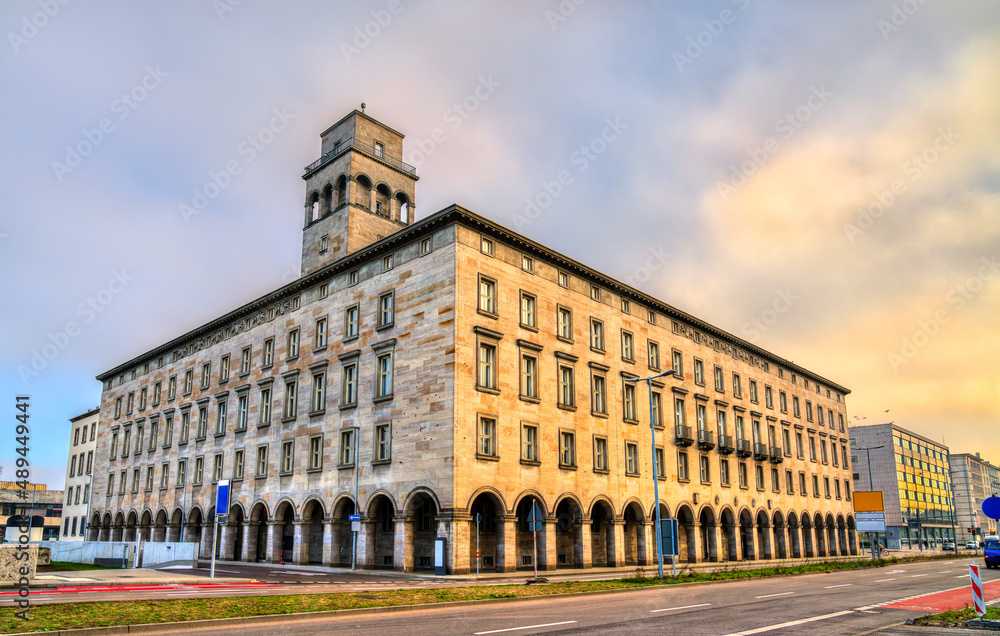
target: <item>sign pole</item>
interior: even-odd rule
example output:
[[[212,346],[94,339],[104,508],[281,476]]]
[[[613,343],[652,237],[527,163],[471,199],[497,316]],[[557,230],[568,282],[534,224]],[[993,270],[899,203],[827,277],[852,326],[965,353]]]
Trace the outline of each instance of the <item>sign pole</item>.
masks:
[[[214,580],[214,576],[216,559],[218,536],[218,519],[219,515],[216,513],[214,524],[213,536],[212,557],[210,574],[210,578]]]
[[[537,582],[537,527],[536,522],[532,522],[533,534],[533,555],[534,577],[535,582]],[[532,518],[535,518],[536,501],[533,497],[532,502]]]
[[[479,578],[480,566],[480,530],[481,514],[477,512],[475,520],[477,527],[476,541],[477,551],[477,562],[476,575],[477,579]]]

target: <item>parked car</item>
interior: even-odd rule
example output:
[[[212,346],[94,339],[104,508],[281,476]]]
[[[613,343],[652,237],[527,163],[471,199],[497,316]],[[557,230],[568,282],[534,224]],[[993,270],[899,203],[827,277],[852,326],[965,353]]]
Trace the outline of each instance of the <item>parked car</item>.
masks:
[[[1000,540],[996,539],[987,539],[985,545],[984,558],[987,568],[993,568],[1000,567]]]
[[[973,540],[971,540],[966,542],[965,547],[967,549],[978,549],[978,545],[977,541]]]
[[[942,549],[946,551],[954,551],[956,550],[956,546],[954,542],[949,541],[943,543]]]

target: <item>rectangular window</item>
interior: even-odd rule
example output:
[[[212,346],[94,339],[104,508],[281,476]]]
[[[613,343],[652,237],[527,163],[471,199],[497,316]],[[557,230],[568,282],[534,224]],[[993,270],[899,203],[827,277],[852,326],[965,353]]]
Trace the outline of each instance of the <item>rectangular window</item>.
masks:
[[[557,278],[558,280],[558,284],[562,287],[569,287],[569,278],[567,273],[560,271]]]
[[[534,273],[534,260],[530,257],[522,254],[521,264],[522,270],[529,273]]]
[[[607,414],[606,389],[606,383],[604,375],[592,374],[592,412],[602,414]]]
[[[186,468],[187,460],[178,460],[177,467],[177,475],[176,484],[178,487],[182,487],[186,485]]]
[[[248,420],[249,399],[247,393],[239,394],[237,401],[238,409],[236,426],[236,430],[244,430],[247,428]]]
[[[741,379],[740,375],[734,372],[732,375],[733,385],[733,393],[734,397],[738,399],[742,399],[742,392]]]
[[[195,458],[195,462],[193,480],[193,484],[198,485],[202,484],[203,478],[204,462],[204,458],[199,456]]]
[[[808,400],[805,402],[806,406],[806,417],[807,421],[812,422],[813,420],[812,403]]]
[[[791,457],[791,436],[790,431],[787,427],[782,430],[783,451],[783,455],[787,457]]]
[[[481,252],[486,255],[493,256],[494,254],[494,246],[493,241],[485,237],[481,237]]]
[[[352,270],[348,276],[348,282],[350,286],[358,284],[359,280],[359,274],[358,270]]]
[[[327,318],[323,317],[315,321],[315,327],[314,348],[319,349],[326,347],[328,331],[327,326]]]
[[[147,396],[147,388],[143,387],[140,391],[139,406],[139,411],[145,410],[146,406]]]
[[[130,452],[131,448],[131,428],[126,428],[124,432],[122,448],[122,456],[123,458],[128,456]]]
[[[526,355],[522,355],[521,364],[521,396],[529,398],[538,398],[537,381],[537,357]]]
[[[718,366],[714,366],[714,378],[715,390],[719,392],[724,392],[724,372],[722,368]]]
[[[325,411],[326,403],[326,376],[325,372],[313,373],[312,380],[311,412],[315,413]]]
[[[274,338],[268,338],[263,342],[262,363],[262,368],[268,368],[273,366],[274,350]]]
[[[134,448],[135,454],[139,454],[143,451],[144,430],[144,426],[140,423],[136,428],[135,450]]]
[[[167,397],[168,401],[175,399],[176,395],[176,376],[171,376],[168,381],[168,395]]]
[[[190,410],[183,410],[181,413],[181,423],[179,444],[187,444],[191,425],[190,416]]]
[[[119,396],[115,402],[114,413],[114,417],[118,419],[121,415],[122,409],[122,397]]]
[[[355,305],[345,309],[345,340],[357,337],[359,334],[359,305]]]
[[[522,424],[521,459],[527,462],[539,462],[538,447],[538,437],[537,426],[532,424]]]
[[[376,389],[376,397],[390,397],[393,392],[393,360],[391,352],[379,355],[376,361],[377,376]]]
[[[188,369],[185,373],[184,380],[184,394],[186,395],[192,393],[193,389],[193,373],[194,373],[192,369]]]
[[[655,471],[658,479],[665,479],[666,475],[665,470],[663,449],[659,447],[654,449]]]
[[[651,407],[651,417],[653,426],[659,428],[663,427],[662,410],[662,396],[660,392],[655,391],[652,392]]]
[[[392,254],[383,257],[382,265],[383,271],[388,271],[392,269],[394,260]]]
[[[87,455],[86,466],[86,474],[91,475],[92,469],[93,451],[88,451]]]
[[[780,492],[780,481],[779,470],[773,466],[771,470],[772,484],[772,491],[776,493]]]
[[[602,352],[605,350],[604,341],[604,326],[602,322],[592,318],[591,321],[591,349]]]
[[[391,456],[391,425],[387,423],[375,426],[375,461],[385,462],[390,460]]]
[[[696,412],[697,426],[699,431],[707,431],[707,412],[706,405],[702,403],[697,403],[696,408]]]
[[[202,365],[201,374],[201,389],[207,389],[210,383],[211,369],[211,363],[207,362]]]
[[[260,415],[259,424],[264,425],[270,423],[271,417],[271,387],[260,389]]]
[[[227,427],[227,403],[224,401],[219,401],[217,405],[217,419],[215,433],[217,435],[221,435],[225,434]]]
[[[533,329],[537,327],[536,320],[536,296],[522,292],[521,296],[520,323],[522,327]]]
[[[809,449],[810,461],[815,462],[817,461],[816,443],[816,439],[813,435],[809,435]]]
[[[557,310],[557,336],[562,339],[569,341],[572,341],[573,336],[572,319],[572,314],[571,309],[560,307]]]
[[[279,474],[291,474],[294,467],[294,440],[283,441],[281,447],[281,456]]]
[[[683,357],[681,352],[673,349],[672,354],[672,362],[674,374],[677,378],[683,378]]]
[[[493,316],[497,315],[496,282],[490,279],[480,276],[479,281],[479,293],[478,308],[480,312]]]
[[[635,394],[635,382],[624,382],[622,388],[624,395],[624,401],[622,411],[626,422],[633,422],[637,421],[636,413]]]
[[[622,312],[627,314],[630,313],[630,301],[625,298],[621,298],[621,308]]]
[[[159,431],[159,424],[158,419],[152,419],[150,425],[150,433],[148,445],[148,451],[153,452],[155,448],[158,441]]]
[[[485,416],[479,416],[478,437],[478,454],[492,458],[497,456],[496,439],[496,418]]]
[[[134,392],[130,392],[127,397],[127,401],[126,412],[127,414],[131,414],[133,410],[134,400]]]
[[[140,470],[139,468],[134,468],[132,474],[132,481],[131,492],[135,493],[139,492]]]
[[[282,415],[283,419],[288,419],[295,418],[297,411],[297,406],[296,402],[297,394],[297,384],[296,380],[292,379],[285,382],[285,390],[283,414]]]
[[[318,470],[322,468],[322,436],[312,436],[309,441],[309,470]]]
[[[795,435],[796,445],[796,454],[799,459],[804,459],[804,453],[803,436],[801,432],[796,431]]]
[[[288,333],[287,344],[287,358],[292,359],[298,357],[299,353],[299,331],[297,328],[292,330]]]
[[[220,363],[219,378],[219,383],[221,384],[228,381],[230,372],[230,354],[226,354],[221,357]]]
[[[793,474],[791,470],[786,470],[785,474],[786,492],[789,494],[794,495],[794,487]]]
[[[704,373],[704,365],[703,361],[697,358],[694,358],[693,363],[693,368],[694,380],[695,384],[700,386],[704,386],[705,382]]]
[[[268,449],[266,445],[257,447],[257,454],[255,470],[255,477],[266,477],[268,473]]]
[[[154,384],[153,397],[153,406],[157,406],[160,402],[162,390],[162,383],[158,381]]]
[[[744,489],[748,488],[748,471],[746,462],[740,461],[738,464],[738,472],[739,486]]]
[[[787,394],[783,391],[779,391],[779,408],[782,413],[787,413]]]
[[[660,366],[659,355],[659,350],[658,343],[652,341],[648,341],[648,365],[650,369],[659,370]]]
[[[626,442],[626,475],[639,475],[639,466],[638,449],[637,444],[630,442]]]
[[[594,444],[594,469],[597,471],[608,471],[607,445],[607,441],[605,438],[595,437]]]
[[[374,142],[374,156],[379,159],[382,159],[384,156],[384,147],[382,143],[378,142]]]
[[[344,364],[342,372],[342,406],[347,406],[356,405],[358,393],[357,363]]]
[[[841,486],[839,480],[835,480],[834,482],[836,499],[840,500],[842,496],[841,493]]]
[[[169,480],[169,463],[163,463],[161,466],[161,471],[160,488],[165,490],[168,486]],[[86,499],[87,492],[85,491],[84,499]]]
[[[765,487],[764,482],[764,472],[763,465],[758,463],[755,467],[756,486],[757,490],[764,490]]]
[[[822,406],[817,406],[817,420],[820,427],[824,426],[824,412]]]
[[[622,359],[628,361],[634,361],[634,355],[633,336],[630,332],[622,330]]]
[[[752,403],[758,403],[758,398],[757,385],[756,380],[750,378],[749,383],[749,398]]]
[[[679,481],[689,481],[688,457],[686,452],[679,450],[677,456],[677,476]]]
[[[819,483],[817,475],[812,475],[813,496],[817,498],[820,496],[819,489]]]
[[[576,467],[575,433],[566,431],[560,431],[560,467]]]
[[[240,372],[241,376],[246,375],[250,373],[251,365],[251,347],[244,347],[241,352],[240,368]]]
[[[773,409],[773,394],[771,386],[765,385],[765,404],[766,408]]]
[[[355,445],[355,430],[351,429],[341,430],[340,439],[340,465],[347,466],[353,465],[354,461]]]
[[[711,479],[710,470],[710,461],[708,456],[702,455],[699,457],[700,471],[700,479],[702,483],[710,483]]]
[[[723,457],[720,461],[720,483],[725,486],[729,486],[731,482],[730,481],[730,469],[729,460]]]
[[[574,388],[573,367],[566,365],[559,365],[559,404],[565,406],[575,406],[574,393]]]
[[[799,472],[799,487],[800,495],[805,496],[808,494],[807,489],[806,474],[803,472]]]
[[[839,413],[838,412],[839,429],[841,433],[845,432],[844,418],[843,414]]]
[[[378,327],[386,327],[391,326],[394,322],[394,293],[390,291],[380,295],[378,302]]]
[[[110,447],[110,459],[116,459],[117,455],[118,432],[113,432]]]
[[[685,421],[684,400],[680,398],[675,398],[675,425],[679,427],[685,425]]]
[[[478,366],[477,387],[494,390],[498,390],[498,383],[496,375],[496,359],[497,349],[496,345],[480,342],[478,350]]]
[[[234,465],[233,480],[242,480],[244,476],[244,459],[245,453],[244,449],[236,449],[234,456]]]
[[[223,454],[216,454],[214,457],[213,470],[212,481],[216,482],[222,478],[223,472]]]

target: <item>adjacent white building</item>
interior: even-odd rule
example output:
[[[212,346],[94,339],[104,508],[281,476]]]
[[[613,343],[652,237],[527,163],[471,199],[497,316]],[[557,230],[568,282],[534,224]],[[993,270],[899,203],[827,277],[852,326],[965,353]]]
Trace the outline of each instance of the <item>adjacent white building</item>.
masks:
[[[62,516],[62,527],[59,533],[59,540],[83,541],[84,534],[91,493],[94,458],[96,447],[99,408],[95,408],[69,420],[72,424],[69,443],[69,452],[65,485],[65,500]]]

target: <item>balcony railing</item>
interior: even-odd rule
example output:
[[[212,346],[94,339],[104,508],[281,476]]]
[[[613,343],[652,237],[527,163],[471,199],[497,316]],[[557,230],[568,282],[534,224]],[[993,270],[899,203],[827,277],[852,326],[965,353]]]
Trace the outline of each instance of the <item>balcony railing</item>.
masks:
[[[784,458],[783,452],[781,447],[777,446],[770,446],[770,461],[775,464],[782,463]]]
[[[711,450],[715,447],[714,436],[714,432],[707,430],[698,430],[698,447],[702,450]]]
[[[750,457],[752,453],[751,448],[751,443],[747,440],[742,439],[738,439],[736,443],[736,452],[737,456],[743,458]]]
[[[733,453],[735,449],[734,442],[732,437],[727,435],[719,435],[719,453],[728,455]]]
[[[371,145],[359,141],[354,138],[350,138],[337,144],[334,149],[329,152],[324,154],[318,159],[304,168],[306,174],[321,167],[349,148],[356,149],[378,160],[404,171],[412,174],[416,174],[416,168],[404,162],[400,159],[387,155],[383,151],[380,156],[376,154],[375,148]]]
[[[769,458],[768,448],[766,444],[754,443],[754,456],[755,460],[761,461],[765,461]]]
[[[690,446],[694,441],[692,434],[691,428],[687,426],[678,425],[675,432],[677,444],[683,446]]]

